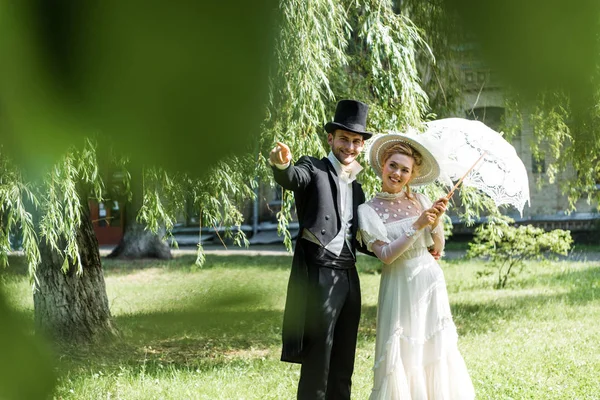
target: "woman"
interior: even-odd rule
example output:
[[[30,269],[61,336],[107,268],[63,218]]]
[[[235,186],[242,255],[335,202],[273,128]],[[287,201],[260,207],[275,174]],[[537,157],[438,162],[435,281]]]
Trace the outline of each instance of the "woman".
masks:
[[[425,196],[411,192],[410,187],[433,182],[439,175],[439,167],[433,155],[413,137],[397,134],[386,134],[374,140],[369,153],[371,166],[382,181],[382,192],[359,207],[359,239],[384,263],[381,278],[378,306],[374,385],[370,399],[392,400],[396,399],[429,400],[458,399],[462,400],[474,398],[474,390],[463,359],[457,348],[457,332],[452,319],[444,277],[440,267],[432,254],[441,253],[444,246],[443,226],[440,221],[448,202],[444,197],[432,204]]]

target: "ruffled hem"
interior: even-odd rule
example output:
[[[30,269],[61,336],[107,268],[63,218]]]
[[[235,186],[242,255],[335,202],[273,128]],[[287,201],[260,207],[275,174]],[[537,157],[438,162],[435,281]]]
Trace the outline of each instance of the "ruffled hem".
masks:
[[[375,374],[376,386],[372,390],[369,400],[467,400],[475,398],[474,389],[464,361],[457,348],[453,345],[434,360],[423,365],[410,366],[407,371],[403,362],[401,351],[402,341],[412,342],[414,345],[415,339],[404,336],[402,327],[397,327],[386,343],[384,353],[375,363],[373,370]],[[420,345],[440,334],[448,326],[448,320],[440,321],[439,329],[423,341],[418,340]],[[379,371],[380,367],[385,369]]]
[[[475,392],[462,358],[459,354],[458,357],[446,357],[427,367],[401,376],[398,372],[387,375],[379,388],[372,390],[369,400],[470,400],[475,398]]]
[[[377,370],[382,362],[386,360],[386,358],[390,359],[390,357],[386,357],[386,354],[396,354],[395,349],[392,349],[392,346],[400,341],[404,337],[402,328],[396,328],[393,334],[388,340],[385,345],[385,351],[383,355],[376,360],[374,365],[373,370]],[[394,363],[392,363],[389,367],[394,368]],[[399,354],[399,348],[398,351]]]
[[[369,400],[384,399],[388,400],[392,398],[411,398],[406,395],[410,392],[403,364],[400,355],[400,341],[403,336],[402,332],[402,328],[397,328],[392,336],[386,342],[384,354],[377,360],[373,369],[376,372],[382,365],[385,361],[385,368],[386,374],[381,385],[377,389],[373,388]]]
[[[474,388],[464,361],[457,349],[453,351],[449,351],[436,361],[421,367],[414,367],[406,371],[398,354],[393,358],[398,361],[391,366],[377,388],[372,389],[369,400],[470,400],[475,398]]]
[[[394,354],[394,344],[399,344],[402,340],[407,342],[412,345],[423,346],[427,344],[427,342],[435,338],[436,336],[449,328],[453,328],[453,337],[455,334],[454,329],[455,329],[453,321],[450,317],[443,317],[438,323],[436,329],[424,338],[417,338],[404,335],[402,327],[396,327],[393,333],[387,341],[385,345],[385,350],[381,357],[376,360],[373,369],[375,371],[386,358],[386,354]],[[400,352],[399,347],[397,352]]]

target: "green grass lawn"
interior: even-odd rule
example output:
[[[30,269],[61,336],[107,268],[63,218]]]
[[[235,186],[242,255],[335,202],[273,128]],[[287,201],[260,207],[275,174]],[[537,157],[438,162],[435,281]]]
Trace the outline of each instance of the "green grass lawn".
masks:
[[[58,359],[60,378],[54,397],[59,399],[293,399],[299,375],[299,366],[279,362],[280,329],[291,256],[250,256],[207,256],[207,265],[201,269],[193,268],[194,257],[180,257],[168,262],[125,262],[104,260],[106,283],[111,309],[122,335],[117,342],[96,348],[73,348],[64,350]],[[528,264],[517,277],[511,277],[505,290],[493,290],[494,276],[478,278],[476,272],[482,269],[480,262],[459,260],[443,262],[454,318],[459,330],[459,346],[470,372],[479,399],[600,399],[600,262],[541,262]],[[353,386],[353,399],[367,399],[371,388],[378,283],[377,262],[367,257],[360,257],[359,262],[363,295],[363,308]],[[14,308],[31,322],[33,313],[31,287],[18,260],[12,259],[12,267],[0,273],[0,281]]]

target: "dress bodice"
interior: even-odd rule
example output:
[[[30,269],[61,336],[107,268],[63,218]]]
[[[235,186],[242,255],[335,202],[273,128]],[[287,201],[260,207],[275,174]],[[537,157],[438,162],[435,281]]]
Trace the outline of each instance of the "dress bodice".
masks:
[[[423,210],[431,206],[430,201],[423,195],[415,194],[413,199],[400,196],[389,196],[379,194],[359,207],[358,211],[359,221],[359,233],[358,238],[366,245],[368,250],[372,251],[372,244],[378,240],[386,243],[390,243],[406,233],[419,216]],[[417,233],[417,237],[411,247],[401,255],[398,259],[409,259],[421,255],[426,252],[428,247],[433,245],[430,228],[426,228]]]

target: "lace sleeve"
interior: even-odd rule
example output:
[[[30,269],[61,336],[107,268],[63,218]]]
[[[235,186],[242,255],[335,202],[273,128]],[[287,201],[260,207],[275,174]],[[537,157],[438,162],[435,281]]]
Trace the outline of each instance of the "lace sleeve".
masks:
[[[373,251],[372,246],[373,243],[378,240],[389,244],[390,241],[387,235],[387,231],[381,219],[372,207],[371,207],[367,203],[359,205],[358,209],[358,231],[357,238],[369,251]]]

